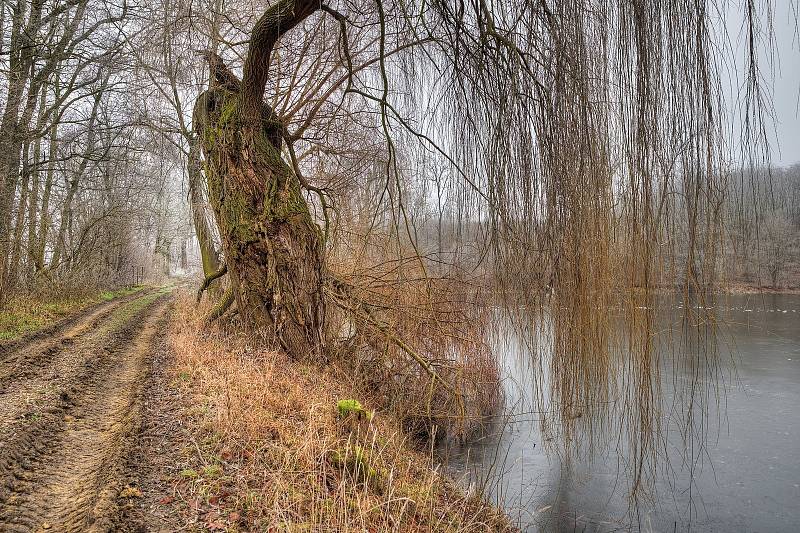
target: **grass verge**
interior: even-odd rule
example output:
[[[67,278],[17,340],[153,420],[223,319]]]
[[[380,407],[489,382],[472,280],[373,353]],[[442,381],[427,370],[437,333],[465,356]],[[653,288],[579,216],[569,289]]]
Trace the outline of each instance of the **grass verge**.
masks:
[[[180,296],[169,340],[176,358],[170,376],[181,397],[181,426],[187,429],[187,445],[174,474],[174,497],[187,522],[197,524],[202,531],[503,531],[512,529],[504,515],[477,497],[465,494],[454,482],[438,471],[430,456],[411,442],[394,416],[370,405],[369,396],[352,385],[333,364],[323,368],[290,360],[283,355],[262,348],[249,337],[231,332],[207,331],[195,313],[190,295]]]
[[[9,301],[0,312],[0,340],[11,340],[36,331],[64,317],[77,312],[93,304],[129,295],[142,290],[144,285],[110,291],[103,291],[98,293],[80,296],[17,297]]]

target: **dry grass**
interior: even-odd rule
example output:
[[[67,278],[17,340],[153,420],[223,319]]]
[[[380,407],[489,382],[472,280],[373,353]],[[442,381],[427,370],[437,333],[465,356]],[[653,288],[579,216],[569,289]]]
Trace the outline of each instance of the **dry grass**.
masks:
[[[328,260],[333,276],[349,287],[349,291],[328,290],[327,323],[334,360],[345,373],[374,394],[377,402],[396,416],[406,431],[423,439],[434,437],[470,438],[481,433],[489,416],[498,412],[503,400],[499,368],[486,339],[491,326],[493,310],[488,302],[482,276],[456,268],[440,268],[409,247],[392,256],[391,237],[374,230],[369,236],[352,235],[337,242]]]
[[[324,368],[293,362],[284,355],[265,349],[248,337],[229,331],[206,331],[188,294],[180,299],[170,339],[176,357],[174,375],[185,401],[187,424],[193,434],[195,465],[183,471],[182,497],[197,520],[197,529],[240,531],[497,531],[510,529],[505,517],[476,497],[467,495],[437,471],[430,456],[413,447],[393,415],[378,408],[371,420],[340,419],[336,406],[337,400],[355,398],[371,410],[379,407],[367,391],[359,389],[352,378],[334,365]]]
[[[64,317],[75,313],[93,304],[133,293],[142,287],[135,287],[102,292],[96,291],[73,291],[59,292],[54,290],[17,296],[9,300],[0,310],[0,340],[10,340],[36,331]]]

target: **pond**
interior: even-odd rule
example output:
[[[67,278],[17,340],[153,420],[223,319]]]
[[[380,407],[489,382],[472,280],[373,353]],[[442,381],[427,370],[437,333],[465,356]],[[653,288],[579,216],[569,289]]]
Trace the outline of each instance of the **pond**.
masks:
[[[800,295],[740,295],[719,297],[712,307],[719,325],[717,370],[706,387],[714,401],[701,405],[702,415],[695,418],[695,439],[684,440],[680,431],[684,419],[675,413],[687,412],[685,403],[675,402],[677,385],[687,378],[685,365],[671,365],[675,350],[662,351],[662,427],[658,465],[649,495],[631,503],[628,446],[611,444],[573,455],[547,441],[531,397],[534,371],[513,340],[504,344],[512,349],[496,350],[502,364],[507,407],[484,438],[464,446],[449,444],[438,450],[445,464],[464,484],[483,490],[487,497],[502,506],[524,531],[541,532],[582,531],[735,531],[800,532],[800,374]],[[656,319],[666,325],[679,319],[683,308],[673,303]]]

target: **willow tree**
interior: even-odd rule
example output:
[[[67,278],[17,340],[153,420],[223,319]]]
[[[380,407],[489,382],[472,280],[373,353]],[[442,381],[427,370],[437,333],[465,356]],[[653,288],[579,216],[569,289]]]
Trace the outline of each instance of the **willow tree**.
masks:
[[[195,126],[201,138],[210,200],[214,208],[237,306],[247,324],[270,327],[288,353],[302,357],[321,354],[324,315],[323,298],[323,238],[302,193],[299,178],[281,156],[282,125],[263,102],[272,50],[279,38],[319,8],[319,1],[282,1],[267,10],[254,27],[241,83],[213,56],[210,61],[214,76],[211,87],[200,96],[195,107]]]
[[[320,74],[320,68],[308,68],[305,75],[337,80],[320,92],[319,101],[334,100],[330,114],[346,109],[348,100],[372,105],[386,157],[381,161],[386,177],[378,201],[389,205],[394,214],[395,236],[403,235],[417,253],[413,218],[403,197],[406,172],[398,161],[436,156],[447,170],[435,178],[454,200],[452,211],[479,227],[487,273],[478,283],[491,283],[497,300],[531,341],[532,357],[546,344],[553,379],[548,382],[558,422],[569,431],[576,426],[604,425],[602,410],[616,404],[625,412],[624,428],[652,450],[652,430],[658,424],[658,358],[654,355],[654,290],[663,284],[678,285],[687,300],[692,294],[703,298],[712,288],[719,246],[721,206],[731,157],[720,69],[726,48],[714,42],[724,31],[724,8],[708,2],[549,0],[340,0],[335,6],[317,0],[279,0],[266,9],[252,29],[241,80],[215,54],[206,54],[214,74],[211,86],[196,101],[194,124],[202,143],[208,189],[219,227],[238,311],[248,325],[270,329],[286,350],[296,356],[322,353],[328,296],[345,290],[326,267],[327,246],[305,192],[319,192],[303,177],[291,146],[301,135],[286,129],[286,121],[265,104],[265,88],[285,86],[271,78],[282,73],[271,68],[273,48],[299,34],[329,47],[337,72]],[[747,68],[741,110],[747,154],[757,154],[763,131],[758,118],[762,115],[758,43],[766,37],[753,1],[744,17]],[[425,338],[401,338],[377,319],[369,323],[413,354]],[[628,371],[622,381],[621,402],[612,401],[616,364]],[[610,310],[616,307],[624,315],[626,328],[614,329]],[[601,417],[576,412],[582,406],[595,405]],[[373,50],[374,58],[355,62],[359,50]],[[312,109],[300,130],[313,120],[321,104],[308,104]],[[283,54],[302,54],[305,48],[287,46]],[[420,256],[422,278],[433,277]],[[320,29],[320,18],[330,22],[333,32]],[[714,367],[692,359],[696,369]]]

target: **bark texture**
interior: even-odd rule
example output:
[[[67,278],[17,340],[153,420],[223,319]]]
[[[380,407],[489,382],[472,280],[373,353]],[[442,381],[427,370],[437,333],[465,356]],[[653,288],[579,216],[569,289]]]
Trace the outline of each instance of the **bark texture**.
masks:
[[[247,325],[271,332],[289,354],[301,358],[322,356],[324,313],[322,293],[323,271],[323,238],[303,196],[298,178],[282,158],[274,129],[281,127],[264,114],[266,119],[256,124],[243,118],[241,93],[218,86],[203,93],[196,104],[194,121],[205,157],[205,170],[210,201],[218,222],[224,252],[239,313]]]
[[[309,210],[297,176],[281,157],[283,125],[263,101],[272,50],[278,39],[320,8],[319,0],[280,0],[267,9],[254,26],[241,82],[228,69],[217,55],[210,51],[206,58],[211,69],[211,87],[199,97],[195,107],[194,122],[205,158],[205,171],[210,202],[215,212],[231,283],[239,313],[247,325],[269,331],[290,355],[300,358],[323,356],[324,307],[322,290],[324,273],[323,237]]]

